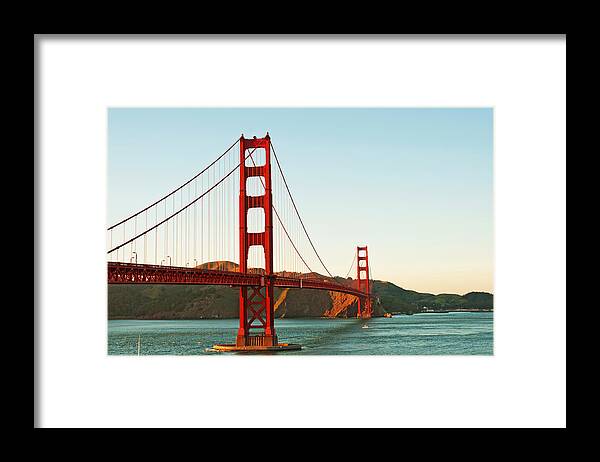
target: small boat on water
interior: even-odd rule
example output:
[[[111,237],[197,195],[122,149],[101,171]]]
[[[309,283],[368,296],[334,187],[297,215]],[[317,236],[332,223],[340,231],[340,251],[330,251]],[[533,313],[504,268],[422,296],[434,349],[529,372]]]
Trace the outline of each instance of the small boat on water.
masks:
[[[368,324],[367,326],[366,324],[361,327],[364,329],[368,328]]]

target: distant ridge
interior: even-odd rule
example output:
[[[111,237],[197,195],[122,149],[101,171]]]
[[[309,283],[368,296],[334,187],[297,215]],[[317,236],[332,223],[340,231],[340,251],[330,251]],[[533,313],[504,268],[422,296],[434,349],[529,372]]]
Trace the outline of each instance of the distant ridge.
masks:
[[[193,319],[234,318],[238,316],[239,293],[237,289],[226,286],[162,285],[108,285],[108,319]],[[421,293],[400,287],[390,282],[375,280],[372,284],[372,294],[375,300],[373,316],[381,316],[385,313],[411,314],[426,311],[477,310],[493,310],[493,294],[485,292],[470,292],[463,295]],[[356,317],[357,308],[356,297],[350,295],[312,289],[283,289],[275,288],[274,294],[277,305],[276,316],[289,318],[294,317]],[[279,276],[315,278],[331,281],[350,286],[356,283],[353,279],[338,277],[332,278],[316,273],[301,273],[279,272]],[[238,264],[230,261],[215,261],[196,266],[196,268],[227,271],[238,271]],[[248,272],[259,273],[265,272],[260,268],[251,268]]]

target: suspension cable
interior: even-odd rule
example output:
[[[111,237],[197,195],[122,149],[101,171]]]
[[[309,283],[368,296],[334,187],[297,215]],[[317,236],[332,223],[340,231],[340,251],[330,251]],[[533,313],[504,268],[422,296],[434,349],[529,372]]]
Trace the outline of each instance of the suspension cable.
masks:
[[[200,172],[179,187],[147,207],[114,225],[110,226],[107,230],[110,230],[118,226],[139,215],[177,192],[190,183],[203,173],[207,171],[211,167],[228,153],[239,141],[238,138],[230,147],[215,160]]]
[[[351,271],[354,266],[354,265],[356,261],[356,251],[353,257],[352,263],[347,273],[345,278],[347,279],[350,274]]]
[[[201,199],[209,193],[226,179],[234,172],[243,163],[241,162],[226,175],[220,180],[211,187],[200,196],[195,199],[191,202],[181,208],[176,212],[172,213],[171,215],[155,225],[125,242],[110,250],[106,253],[111,253],[116,250],[117,250],[142,236],[163,224],[169,220]],[[253,151],[244,158],[244,161],[251,155]]]
[[[296,247],[288,232],[279,215],[272,201],[271,202],[272,208],[282,228],[289,240],[294,249],[309,271],[309,272],[313,273],[313,271],[310,267],[306,262]],[[262,185],[266,193],[266,186],[262,176],[259,176]],[[249,155],[252,162],[256,168],[256,164],[252,156],[253,150]]]
[[[291,200],[293,206],[300,221],[302,227],[306,235],[311,246],[322,265],[329,275],[329,276],[333,278],[333,276],[324,263],[317,251],[309,235],[303,222],[291,193],[284,175],[278,158],[273,145],[270,140],[269,142],[272,150],[282,177],[286,188]]]

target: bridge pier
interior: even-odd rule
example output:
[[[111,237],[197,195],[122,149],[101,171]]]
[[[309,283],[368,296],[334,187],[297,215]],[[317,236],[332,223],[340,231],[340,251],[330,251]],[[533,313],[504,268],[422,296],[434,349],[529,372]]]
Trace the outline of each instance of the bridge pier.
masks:
[[[278,342],[274,326],[273,277],[261,278],[261,281],[266,281],[265,285],[261,287],[248,286],[240,288],[239,309],[240,307],[240,322],[236,339],[236,346],[240,347],[251,346],[275,346]],[[258,333],[252,336],[252,329],[257,329]],[[253,322],[258,320],[258,325]]]
[[[362,300],[359,296],[358,305],[357,317],[362,318],[370,318],[372,315],[372,309],[370,295],[369,267],[368,258],[368,251],[367,246],[362,247],[357,245],[357,280],[358,290],[365,292],[364,305]]]
[[[222,351],[259,351],[283,349],[301,349],[300,345],[279,344],[274,325],[274,306],[273,289],[274,285],[273,262],[273,227],[271,173],[271,148],[269,133],[263,138],[245,139],[242,134],[240,142],[239,240],[240,258],[239,272],[248,273],[248,254],[250,246],[259,246],[263,248],[265,260],[265,267],[260,286],[250,286],[240,287],[239,306],[239,325],[235,345],[216,345],[212,348]],[[263,208],[266,228],[261,232],[248,232],[247,219],[249,210],[253,208]],[[260,196],[250,196],[246,194],[247,178],[259,177],[264,188],[264,194]],[[247,158],[252,159],[251,152],[257,149],[265,149],[265,163],[259,166],[251,159],[251,165],[247,165]]]

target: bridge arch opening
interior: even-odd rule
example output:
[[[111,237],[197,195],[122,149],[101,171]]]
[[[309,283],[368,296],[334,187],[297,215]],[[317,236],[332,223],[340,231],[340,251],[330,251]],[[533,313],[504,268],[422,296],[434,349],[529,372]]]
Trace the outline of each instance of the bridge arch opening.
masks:
[[[245,167],[260,167],[266,165],[266,152],[265,148],[261,147],[255,148],[247,148],[245,151]]]
[[[264,248],[260,245],[253,245],[248,248],[248,261],[247,265],[249,270],[256,269],[260,269],[265,270],[265,257]]]
[[[265,195],[265,180],[263,176],[253,176],[247,178],[246,183],[246,195],[250,197],[259,197]]]
[[[261,233],[265,231],[265,213],[263,208],[252,208],[248,209],[247,218],[247,228],[249,233]]]

